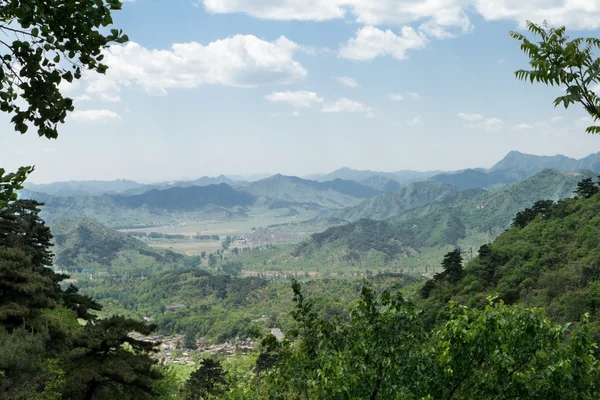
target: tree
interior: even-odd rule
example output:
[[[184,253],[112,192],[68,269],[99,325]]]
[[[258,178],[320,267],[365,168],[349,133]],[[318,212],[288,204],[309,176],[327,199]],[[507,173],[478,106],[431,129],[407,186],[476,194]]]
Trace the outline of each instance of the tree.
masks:
[[[217,256],[216,258],[215,254],[211,253],[208,258],[208,265],[211,267],[215,266],[217,262]]]
[[[577,188],[574,193],[579,197],[587,199],[600,192],[600,188],[593,182],[592,178],[586,178],[578,183]]]
[[[55,274],[52,270],[45,267],[52,265],[52,255],[50,251],[52,237],[50,230],[39,216],[41,203],[29,200],[18,200],[6,206],[0,212],[0,324],[4,325],[10,331],[20,326],[26,326],[32,328],[39,328],[37,320],[43,308],[53,308],[60,299],[61,290],[59,283],[65,276]]]
[[[156,362],[148,356],[154,351],[158,343],[150,342],[133,338],[131,333],[136,332],[143,335],[150,335],[153,329],[143,323],[122,317],[112,317],[87,324],[82,332],[73,339],[73,347],[65,363],[66,378],[65,399],[83,399],[88,400],[98,398],[98,393],[110,393],[116,390],[135,394],[135,399],[153,393],[153,383],[162,376],[154,367]]]
[[[443,278],[453,283],[458,282],[462,278],[463,272],[463,267],[462,265],[463,259],[461,254],[461,250],[458,248],[446,254],[442,262],[443,271],[442,274]]]
[[[211,358],[205,358],[201,363],[199,368],[192,373],[184,388],[184,392],[186,400],[195,400],[208,399],[213,396],[218,396],[224,392],[226,383],[226,375],[222,368],[221,364],[217,361]]]
[[[600,59],[594,55],[593,50],[600,48],[600,38],[578,38],[571,40],[566,35],[566,28],[563,26],[559,28],[549,28],[546,23],[540,25],[527,21],[527,29],[536,37],[540,37],[541,41],[536,44],[530,41],[525,35],[515,32],[510,32],[511,37],[521,42],[520,47],[530,59],[529,64],[532,70],[519,70],[514,73],[518,80],[528,80],[532,83],[539,82],[552,86],[556,85],[565,87],[565,95],[556,98],[554,102],[555,107],[562,103],[566,109],[573,103],[580,103],[596,123],[600,118],[600,99],[593,89],[600,81]],[[600,126],[590,126],[585,131],[593,134],[600,133]]]
[[[350,319],[327,320],[314,312],[310,301],[302,296],[298,284],[294,282],[296,306],[293,316],[298,327],[280,344],[272,339],[263,341],[264,352],[275,364],[262,369],[259,376],[268,386],[269,391],[283,398],[310,399],[314,398],[409,399],[560,399],[564,398],[593,399],[600,394],[596,383],[600,375],[599,365],[593,353],[595,346],[591,339],[590,328],[586,316],[575,330],[552,323],[543,310],[507,306],[490,298],[487,306],[481,310],[464,307],[452,302],[448,305],[448,321],[429,332],[424,330],[420,313],[397,292],[385,291],[378,296],[367,284],[363,288],[359,302],[350,311]]]
[[[190,327],[190,328],[186,329],[183,342],[183,347],[187,349],[194,349],[197,347],[196,342],[196,331]]]
[[[33,172],[33,167],[22,167],[15,173],[6,174],[6,171],[2,168],[0,168],[0,210],[4,209],[9,202],[17,199],[16,191],[22,189],[22,185],[29,173]]]
[[[103,74],[108,67],[102,63],[103,57],[102,50],[112,43],[124,43],[129,39],[119,30],[112,28],[107,36],[103,32],[105,28],[113,23],[111,12],[122,8],[119,0],[13,0],[4,2],[0,7],[0,34],[5,37],[0,39],[0,44],[3,48],[0,73],[0,111],[10,113],[15,130],[25,134],[31,124],[37,127],[37,135],[52,138],[58,137],[57,125],[64,122],[67,113],[74,110],[72,99],[63,97],[58,86],[63,80],[69,82],[80,78],[84,70],[91,70]],[[25,105],[20,104],[19,99],[23,101]]]

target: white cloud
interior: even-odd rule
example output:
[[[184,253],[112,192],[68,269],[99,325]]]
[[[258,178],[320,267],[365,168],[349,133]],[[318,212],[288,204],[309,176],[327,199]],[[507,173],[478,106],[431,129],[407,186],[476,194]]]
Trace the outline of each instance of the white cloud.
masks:
[[[275,102],[279,102],[288,103],[296,107],[300,107],[309,108],[313,105],[318,103],[322,103],[324,99],[318,96],[316,92],[302,91],[287,91],[285,92],[274,92],[265,96],[268,101]]]
[[[367,107],[363,103],[351,100],[347,98],[343,97],[338,99],[333,103],[328,104],[323,107],[321,111],[325,113],[330,113],[353,112],[363,112],[367,111]]]
[[[490,131],[497,131],[501,129],[503,127],[504,123],[501,119],[494,117],[485,120],[484,123],[485,128]]]
[[[420,100],[421,98],[421,97],[418,93],[414,92],[406,92],[408,96],[409,96],[415,100]]]
[[[407,124],[411,126],[415,126],[424,124],[424,120],[423,119],[420,115],[416,115],[415,117],[410,120],[407,121]]]
[[[322,21],[343,18],[346,11],[344,1],[330,0],[219,0],[203,0],[204,7],[208,12],[221,14],[242,12],[261,19],[278,20],[301,20]]]
[[[218,84],[239,87],[256,87],[263,84],[287,84],[303,80],[309,72],[293,57],[301,47],[283,36],[271,42],[260,39],[252,35],[238,35],[215,41],[205,45],[195,42],[173,44],[170,50],[148,49],[133,41],[121,46],[112,46],[106,50],[104,62],[109,68],[105,76],[95,74],[85,75],[81,82],[86,85],[85,93],[106,101],[120,101],[119,93],[123,87],[137,86],[149,95],[165,95],[169,89],[190,89],[206,84]]]
[[[504,58],[500,58],[497,62],[499,64],[505,64],[506,62]]]
[[[506,20],[517,21],[522,27],[526,20],[539,21],[547,20],[554,25],[564,25],[577,29],[594,29],[600,27],[600,2],[593,0],[412,0],[197,0],[202,2],[206,10],[213,13],[245,13],[261,19],[280,20],[303,20],[322,21],[352,17],[356,22],[366,25],[399,25],[411,23],[421,23],[420,30],[430,36],[438,38],[452,37],[460,33],[468,32],[473,28],[466,11],[476,11],[487,20]]]
[[[359,86],[356,80],[350,77],[340,76],[336,77],[333,78],[339,83],[345,86],[352,88],[356,88]]]
[[[379,56],[391,56],[397,59],[402,60],[407,58],[406,51],[413,49],[421,49],[425,47],[427,43],[427,39],[415,31],[412,27],[406,26],[403,27],[399,36],[390,30],[384,31],[371,26],[367,26],[358,30],[355,37],[349,40],[346,45],[339,50],[339,56],[343,58],[360,61],[366,61],[371,60]]]
[[[525,1],[515,0],[474,0],[475,9],[487,20],[491,21],[498,20],[512,20],[517,22],[521,28],[524,27],[527,20],[540,22],[547,20],[549,24],[556,26],[561,25],[565,25],[572,29],[595,29],[600,27],[600,2],[589,0],[529,0]]]
[[[83,95],[75,96],[74,99],[76,101],[89,101],[94,99],[89,95],[87,94],[81,94]]]
[[[394,93],[390,93],[388,96],[389,100],[394,101],[402,101],[404,100],[404,96],[402,94]]]
[[[103,109],[93,109],[91,110],[75,110],[69,115],[69,119],[70,119],[76,122],[89,123],[105,123],[119,121],[123,119],[115,112],[109,110]]]
[[[529,130],[534,128],[534,125],[529,124],[525,123],[520,123],[522,124],[518,124],[513,127],[513,130]]]
[[[366,111],[366,113],[365,118],[369,119],[373,119],[377,117],[377,116],[374,109],[370,108],[369,107]]]
[[[299,117],[302,115],[297,111],[293,111],[295,112],[290,113],[289,116],[292,117]]]
[[[594,122],[590,117],[586,116],[585,117],[577,118],[579,119],[575,120],[575,126],[579,128],[586,128],[594,124]]]
[[[279,113],[270,113],[269,116],[274,118],[276,117],[280,117],[281,114]]]
[[[466,121],[480,121],[484,119],[484,117],[480,114],[472,114],[462,113],[462,112],[457,114],[457,117]]]

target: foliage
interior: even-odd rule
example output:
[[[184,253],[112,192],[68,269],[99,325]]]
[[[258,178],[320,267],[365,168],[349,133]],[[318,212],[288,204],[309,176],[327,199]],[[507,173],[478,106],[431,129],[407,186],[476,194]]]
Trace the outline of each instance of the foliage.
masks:
[[[150,328],[139,322],[119,317],[97,321],[91,310],[101,310],[100,305],[71,286],[64,291],[59,283],[69,276],[57,274],[48,267],[53,263],[51,232],[39,215],[39,203],[29,200],[17,200],[0,209],[0,309],[0,335],[2,343],[0,397],[13,399],[106,398],[115,394],[135,391],[150,392],[155,380],[160,377],[153,368],[154,361],[149,357],[155,344],[130,338],[132,332],[150,334]],[[84,320],[84,328],[79,324],[78,319]]]
[[[548,28],[547,24],[540,25],[527,21],[527,29],[536,37],[540,37],[541,41],[536,44],[530,41],[525,35],[515,32],[511,32],[512,37],[521,42],[521,48],[530,59],[529,64],[532,70],[519,70],[514,73],[519,80],[528,80],[532,83],[539,82],[549,85],[564,86],[566,93],[554,100],[555,107],[562,103],[566,109],[573,103],[580,103],[595,122],[600,119],[600,98],[594,91],[594,86],[600,83],[600,59],[595,56],[592,50],[600,48],[600,39],[594,38],[578,38],[570,40],[566,33],[566,27]],[[590,126],[585,130],[589,133],[600,133],[600,126]]]
[[[462,279],[455,283],[448,282],[436,283],[420,306],[426,310],[428,324],[444,320],[446,302],[451,299],[472,307],[483,307],[487,297],[497,295],[507,303],[538,307],[544,307],[554,320],[563,323],[580,320],[585,312],[589,312],[595,336],[600,334],[596,325],[600,314],[598,290],[600,251],[597,239],[600,235],[600,220],[597,212],[600,207],[600,193],[587,198],[581,197],[543,205],[544,212],[527,218],[527,223],[515,223],[514,227],[502,234],[492,244],[481,246],[478,257],[466,265]],[[524,214],[531,214],[532,210],[526,210]]]
[[[221,394],[226,391],[226,374],[221,365],[218,361],[212,358],[206,358],[201,361],[199,368],[192,373],[185,385],[184,390],[186,400],[200,400],[212,398]]]
[[[22,189],[22,185],[29,174],[33,171],[33,167],[22,167],[15,173],[10,173],[6,174],[6,171],[2,168],[0,168],[0,210],[2,210],[9,202],[17,199],[16,191]]]
[[[154,381],[161,377],[158,371],[152,367],[156,362],[147,356],[155,349],[155,343],[134,339],[129,333],[136,332],[146,335],[151,333],[152,329],[143,323],[121,317],[111,317],[85,326],[84,330],[73,339],[73,347],[69,354],[65,370],[67,379],[67,383],[65,387],[65,397],[69,399],[77,399],[84,393],[86,399],[99,398],[108,398],[112,394],[124,392],[130,392],[137,393],[137,399],[145,393],[152,394]]]
[[[568,336],[569,327],[553,324],[542,310],[508,307],[501,302],[493,302],[481,310],[473,310],[450,303],[448,322],[430,332],[424,331],[420,314],[396,292],[386,290],[378,297],[368,285],[363,288],[360,300],[350,312],[351,320],[331,323],[313,311],[311,302],[304,298],[298,285],[294,285],[296,307],[293,314],[298,327],[292,338],[281,343],[265,339],[264,350],[277,353],[277,361],[273,368],[262,375],[273,398],[341,398],[463,399],[484,398],[489,399],[512,398],[545,399],[576,398],[591,399],[599,395],[596,381],[600,372],[597,361],[591,352],[594,348],[586,321]]]
[[[92,70],[99,73],[104,73],[108,67],[102,63],[103,57],[102,50],[112,43],[124,43],[129,39],[119,30],[112,28],[107,36],[102,32],[113,22],[111,12],[121,8],[121,3],[117,0],[88,0],[80,1],[70,0],[64,1],[16,0],[5,2],[0,8],[0,32],[8,38],[15,38],[11,44],[5,40],[0,40],[4,48],[0,73],[0,111],[14,115],[11,121],[18,132],[25,133],[31,123],[36,126],[39,136],[54,138],[58,137],[57,125],[63,122],[68,112],[74,109],[72,99],[64,98],[60,92],[59,85],[63,81],[70,82],[81,77],[83,70]],[[19,105],[19,100],[24,101],[27,106]]]

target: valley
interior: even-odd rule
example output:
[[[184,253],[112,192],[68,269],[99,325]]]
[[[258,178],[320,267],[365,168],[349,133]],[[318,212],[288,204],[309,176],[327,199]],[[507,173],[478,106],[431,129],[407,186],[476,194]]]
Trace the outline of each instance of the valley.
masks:
[[[402,281],[408,297],[415,296],[420,285],[443,271],[441,261],[446,253],[460,247],[466,263],[475,259],[480,246],[489,243],[511,226],[515,214],[540,200],[556,201],[571,197],[579,182],[600,173],[600,164],[572,162],[565,167],[565,159],[537,157],[512,152],[501,162],[502,178],[498,180],[497,168],[478,170],[486,179],[478,180],[466,175],[474,187],[442,182],[452,175],[456,184],[464,172],[435,174],[422,181],[396,180],[390,173],[364,178],[364,172],[346,169],[333,173],[334,181],[316,181],[280,175],[253,182],[238,182],[224,178],[200,179],[206,186],[173,183],[159,189],[160,185],[129,188],[129,193],[112,194],[98,191],[112,183],[70,183],[26,188],[19,195],[46,202],[41,211],[54,233],[55,269],[68,273],[81,290],[104,304],[104,315],[121,314],[157,322],[162,335],[190,335],[203,343],[219,343],[252,336],[254,331],[266,333],[273,329],[289,330],[288,317],[280,311],[290,306],[289,282],[293,279],[339,295],[351,287],[357,290],[362,279],[375,280],[387,285]],[[340,311],[348,299],[340,298],[329,305]],[[561,171],[581,164],[597,170]],[[521,178],[504,184],[506,175]],[[180,304],[182,309],[170,310],[173,304]],[[233,303],[228,294],[239,296]],[[30,189],[45,190],[49,193],[34,192]],[[56,195],[61,190],[70,196]],[[75,192],[85,186],[86,192]],[[225,326],[219,320],[229,321]]]

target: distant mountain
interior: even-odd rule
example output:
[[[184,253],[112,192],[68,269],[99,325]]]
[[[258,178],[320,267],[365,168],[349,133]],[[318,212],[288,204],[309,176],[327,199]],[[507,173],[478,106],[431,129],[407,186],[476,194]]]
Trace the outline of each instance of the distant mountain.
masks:
[[[430,205],[435,203],[439,206],[446,206],[461,201],[472,198],[484,192],[483,190],[464,191],[454,186],[443,183],[435,182],[425,181],[412,183],[393,192],[381,195],[367,200],[357,206],[338,211],[333,216],[345,221],[355,221],[364,218],[381,220],[393,218],[410,210]]]
[[[297,203],[303,203],[318,204],[325,207],[334,208],[339,208],[358,204],[363,199],[375,196],[381,194],[382,192],[353,181],[347,181],[340,179],[336,179],[332,181],[319,182],[304,179],[292,176],[286,176],[279,174],[250,184],[241,189],[255,196],[262,196],[274,200],[279,200]]]
[[[230,186],[239,182],[222,175],[215,177],[211,177],[205,176],[194,180],[161,182],[140,186],[124,192],[125,195],[137,195],[145,193],[152,190],[163,190],[178,187],[205,186],[214,185],[218,185],[222,183],[226,183]]]
[[[185,258],[183,255],[166,250],[154,249],[139,240],[120,232],[108,228],[97,222],[90,220],[82,220],[78,221],[65,221],[52,226],[52,231],[54,238],[55,265],[59,268],[71,271],[89,269],[95,272],[102,271],[108,271],[116,275],[126,272],[131,276],[142,274],[146,276],[170,266],[182,266]]]
[[[518,180],[517,175],[503,170],[489,172],[482,169],[469,169],[458,172],[438,174],[429,179],[436,182],[441,182],[455,186],[464,189],[487,188],[495,185],[512,183]]]
[[[143,186],[135,181],[127,180],[99,181],[91,180],[89,181],[75,181],[57,182],[46,184],[25,183],[25,188],[32,191],[49,194],[57,196],[70,196],[91,195],[114,194],[123,193],[129,190]]]
[[[392,192],[398,189],[402,186],[397,180],[387,177],[378,175],[374,175],[370,177],[362,180],[359,183],[365,186],[387,193]]]
[[[529,177],[547,168],[554,169],[565,172],[583,170],[589,170],[595,172],[600,172],[600,153],[590,155],[582,159],[578,160],[561,155],[551,156],[540,156],[521,153],[517,151],[511,151],[500,161],[489,170],[481,169],[470,169],[454,172],[437,174],[428,179],[437,182],[441,182],[451,184],[463,189],[484,188],[490,188],[495,186],[509,184]]]
[[[360,181],[370,178],[373,176],[387,177],[388,179],[392,179],[402,184],[406,184],[408,183],[426,179],[440,172],[438,171],[422,172],[409,170],[393,172],[386,172],[363,170],[357,170],[345,167],[324,175],[315,175],[308,178],[323,182],[338,179]]]
[[[540,156],[521,153],[517,151],[511,151],[500,161],[491,168],[491,172],[501,171],[514,174],[518,178],[530,176],[544,169],[549,168],[565,171],[590,170],[596,172],[600,172],[600,152],[588,156],[579,160],[561,155],[551,156]]]
[[[336,254],[335,262],[371,263],[373,258],[382,260],[387,264],[405,265],[408,258],[418,257],[422,260],[433,259],[438,264],[440,253],[449,247],[463,244],[474,248],[490,241],[509,226],[516,213],[542,199],[558,200],[570,196],[580,180],[595,175],[591,171],[575,172],[563,172],[551,169],[546,169],[527,179],[486,192],[479,190],[460,192],[464,198],[455,201],[431,203],[415,208],[410,208],[390,219],[380,220],[362,218],[350,223],[330,228],[323,232],[312,235],[309,239],[298,246],[294,255],[298,257],[319,257],[331,260],[328,254]],[[393,193],[370,200],[355,208],[356,215],[352,218],[360,218],[362,210],[365,215],[369,215],[366,210],[370,210],[372,217],[385,216],[387,202],[379,199],[393,199]],[[451,198],[451,192],[442,191],[437,194]],[[402,207],[398,207],[390,214],[400,211]],[[399,199],[409,199],[408,194]],[[428,199],[413,204],[424,203]],[[380,202],[384,207],[376,206]],[[371,204],[371,209],[365,206]]]
[[[224,183],[218,185],[178,187],[162,190],[155,189],[139,195],[127,196],[113,196],[114,201],[118,204],[132,208],[138,208],[144,206],[156,209],[175,211],[194,211],[208,205],[213,205],[228,208],[239,206],[248,206],[254,203],[255,198],[247,193],[238,191]]]
[[[133,196],[115,195],[62,197],[26,190],[19,191],[20,198],[32,199],[45,203],[41,215],[47,223],[53,226],[62,221],[85,219],[92,219],[112,228],[126,228],[156,226],[171,224],[186,223],[192,219],[229,220],[247,216],[244,207],[236,207],[230,208],[210,203],[219,201],[218,195],[224,196],[222,204],[252,201],[252,196],[232,189],[226,190],[207,190],[204,196],[194,198],[194,188],[203,190],[203,186],[190,188],[173,188],[174,192],[168,192],[155,195],[151,192]],[[161,203],[171,196],[176,196],[177,190],[185,189],[182,197],[174,201],[172,208],[164,209],[163,206],[170,207],[168,203]],[[194,209],[187,209],[198,206]]]

